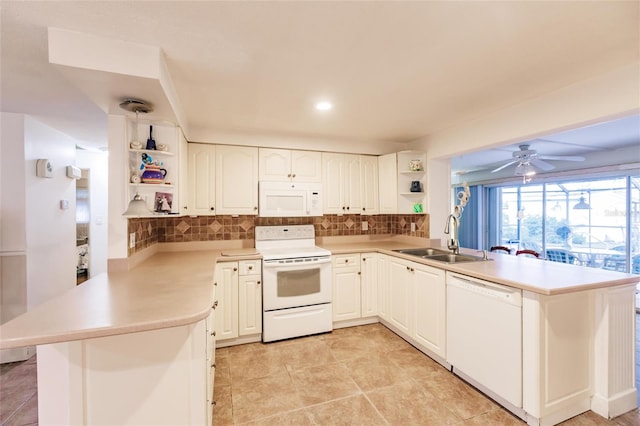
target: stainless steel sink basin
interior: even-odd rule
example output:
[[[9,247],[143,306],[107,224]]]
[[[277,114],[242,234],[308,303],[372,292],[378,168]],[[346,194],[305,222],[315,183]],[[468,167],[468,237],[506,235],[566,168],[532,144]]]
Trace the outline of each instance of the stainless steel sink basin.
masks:
[[[421,257],[439,255],[445,255],[451,253],[447,251],[429,248],[416,248],[414,249],[405,249],[393,250],[393,251],[405,254]]]
[[[438,261],[446,263],[455,263],[470,262],[481,261],[485,260],[481,257],[466,255],[454,254],[450,253],[446,254],[427,256],[421,256],[425,259]]]

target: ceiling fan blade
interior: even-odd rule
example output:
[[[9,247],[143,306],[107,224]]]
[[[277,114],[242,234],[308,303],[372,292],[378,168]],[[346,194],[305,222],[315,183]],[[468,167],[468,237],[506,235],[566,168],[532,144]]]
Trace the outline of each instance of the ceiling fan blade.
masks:
[[[509,166],[518,162],[519,162],[519,160],[515,160],[507,163],[491,171],[491,173],[494,173],[499,171]]]
[[[530,160],[531,164],[540,169],[544,171],[548,171],[553,169],[556,167],[552,165],[543,161],[542,160],[537,158],[534,158]]]
[[[538,156],[538,158],[548,160],[572,161],[578,162],[586,160],[585,159],[585,158],[581,156],[555,156],[541,155],[543,156]]]

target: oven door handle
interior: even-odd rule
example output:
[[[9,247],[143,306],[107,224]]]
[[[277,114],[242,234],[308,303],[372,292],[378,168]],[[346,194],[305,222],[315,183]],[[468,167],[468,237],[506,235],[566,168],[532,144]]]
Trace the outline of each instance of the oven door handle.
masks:
[[[331,263],[331,256],[326,258],[321,258],[311,262],[298,262],[282,263],[276,260],[263,260],[263,268],[267,268],[272,269],[276,268],[281,269],[308,269],[312,268],[316,265],[320,266],[324,264]]]

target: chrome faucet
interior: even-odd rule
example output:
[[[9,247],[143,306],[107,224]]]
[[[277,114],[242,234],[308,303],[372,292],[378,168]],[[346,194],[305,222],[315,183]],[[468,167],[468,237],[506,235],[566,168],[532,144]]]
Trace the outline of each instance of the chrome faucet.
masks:
[[[452,250],[454,254],[459,254],[458,228],[459,223],[457,217],[452,214],[450,214],[447,220],[446,227],[445,225],[444,233],[450,235],[447,245],[448,249]]]

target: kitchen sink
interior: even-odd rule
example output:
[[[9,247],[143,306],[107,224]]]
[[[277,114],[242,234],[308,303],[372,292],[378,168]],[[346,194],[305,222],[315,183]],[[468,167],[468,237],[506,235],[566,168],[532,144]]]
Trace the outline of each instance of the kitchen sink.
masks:
[[[470,262],[481,261],[485,260],[481,257],[466,255],[447,253],[449,254],[444,254],[428,256],[420,256],[425,259],[438,261],[448,263],[455,263]]]
[[[452,263],[473,262],[478,261],[489,260],[491,259],[484,259],[481,257],[463,254],[454,254],[450,251],[430,248],[418,248],[414,249],[403,249],[393,250],[393,251],[418,257],[425,259],[448,263]]]
[[[421,257],[439,255],[445,255],[451,253],[448,251],[429,248],[417,248],[415,249],[403,249],[393,250],[393,251],[405,254]]]

